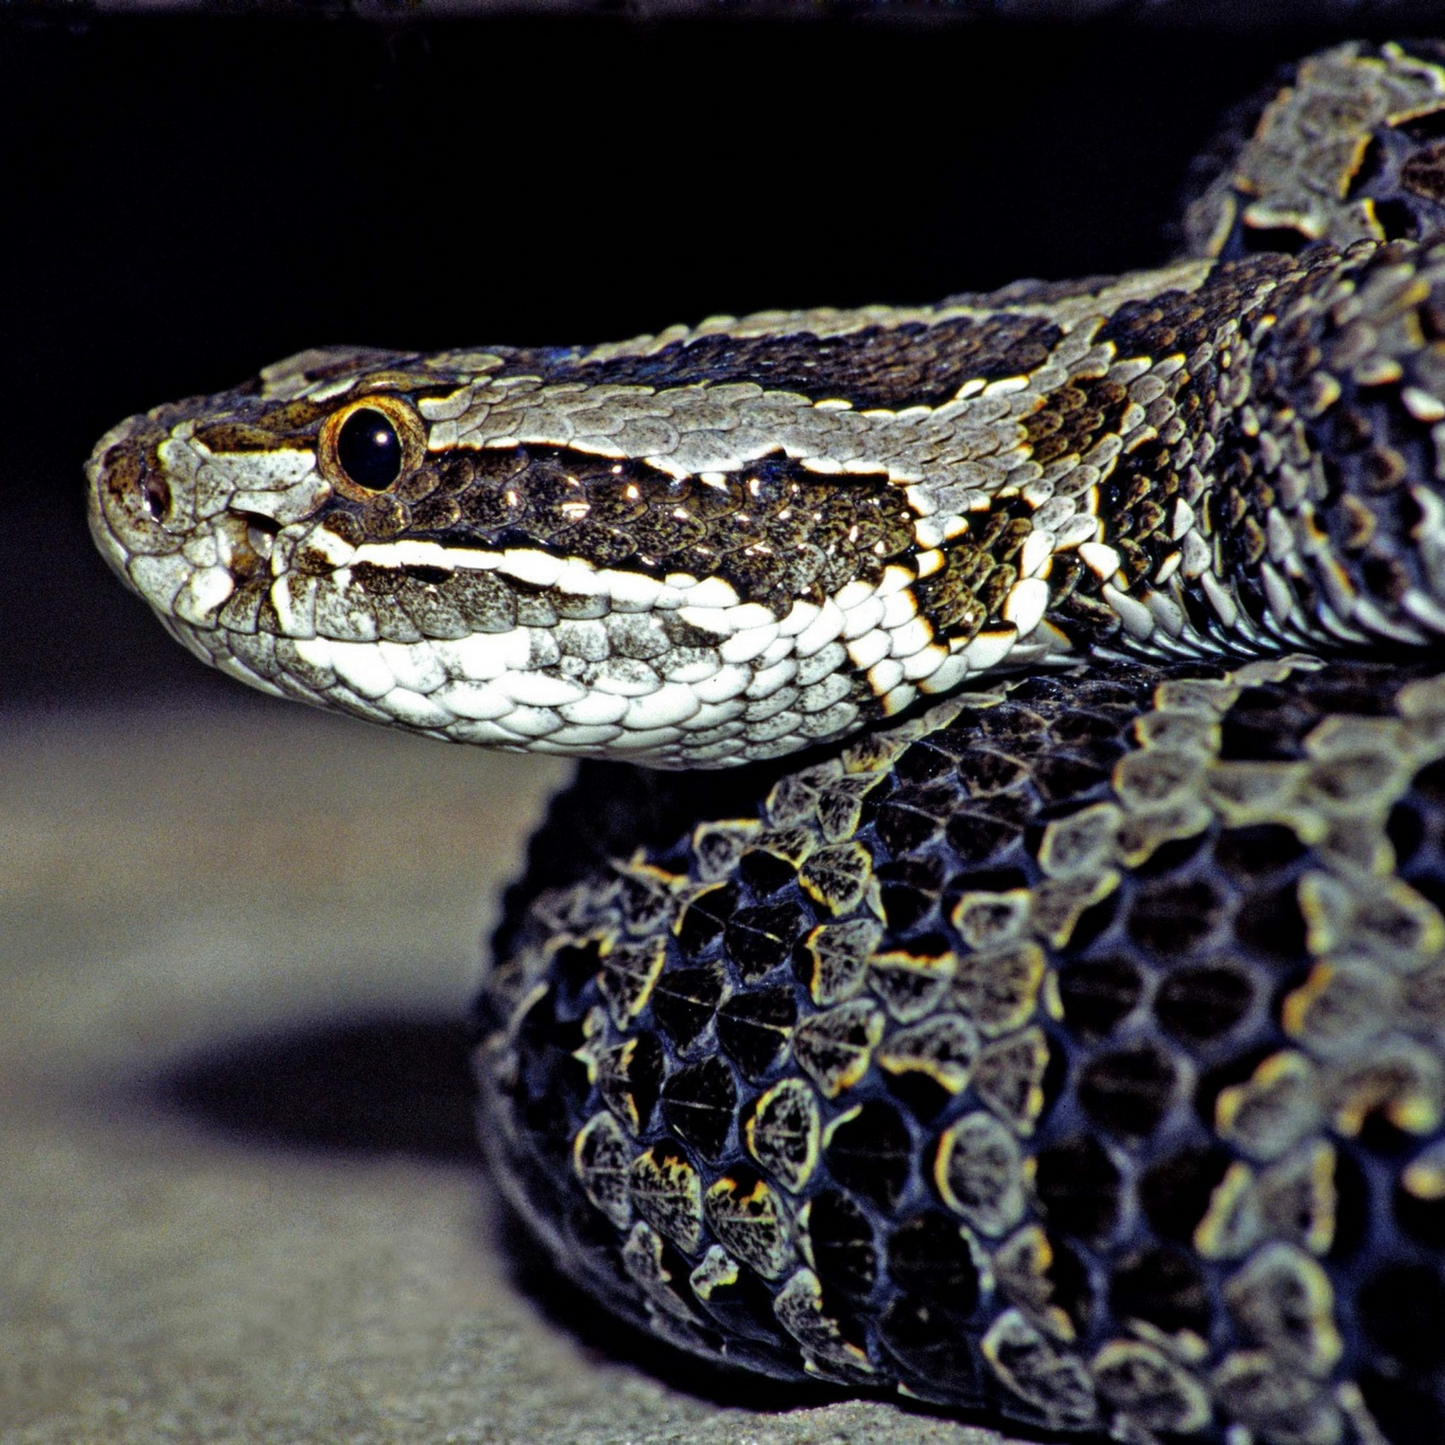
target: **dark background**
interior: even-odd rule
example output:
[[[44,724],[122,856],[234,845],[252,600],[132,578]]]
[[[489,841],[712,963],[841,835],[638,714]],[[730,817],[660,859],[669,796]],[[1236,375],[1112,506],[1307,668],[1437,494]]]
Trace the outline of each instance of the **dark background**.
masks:
[[[1302,6],[1254,8],[1290,21],[1260,35],[1218,25],[900,22],[868,14],[768,26],[723,15],[681,20],[632,15],[426,21],[0,11],[0,706],[235,694],[174,647],[107,573],[85,538],[80,468],[95,438],[123,415],[179,396],[223,388],[297,348],[343,341],[401,348],[604,341],[715,313],[770,307],[922,301],[1020,278],[1111,271],[1160,261],[1190,156],[1212,135],[1221,110],[1265,84],[1284,60],[1351,31],[1383,29],[1365,5],[1337,23],[1301,25]]]

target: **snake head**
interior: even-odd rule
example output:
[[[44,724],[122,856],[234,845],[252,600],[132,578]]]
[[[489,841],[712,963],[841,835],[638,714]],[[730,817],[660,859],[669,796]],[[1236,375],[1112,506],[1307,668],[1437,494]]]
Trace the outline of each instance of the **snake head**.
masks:
[[[178,639],[204,660],[260,689],[449,739],[517,750],[622,756],[661,766],[721,766],[834,740],[1003,656],[1029,627],[992,618],[924,527],[905,483],[882,464],[842,474],[798,453],[797,427],[777,445],[762,428],[737,425],[762,387],[581,384],[567,372],[575,352],[497,352],[428,355],[352,350],[309,351],[266,370],[251,384],[132,416],[101,439],[88,465],[91,528],[102,553]],[[826,443],[849,417],[789,392],[784,400]]]

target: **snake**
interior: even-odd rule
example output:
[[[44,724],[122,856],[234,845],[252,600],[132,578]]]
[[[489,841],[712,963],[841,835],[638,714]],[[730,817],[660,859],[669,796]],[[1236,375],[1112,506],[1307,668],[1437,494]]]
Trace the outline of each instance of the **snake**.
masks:
[[[302,352],[232,390],[160,406],[107,432],[87,464],[92,535],[115,570],[197,657],[264,691],[455,742],[581,757],[532,842],[526,877],[509,892],[476,1015],[480,1135],[504,1190],[562,1270],[614,1314],[724,1366],[934,1405],[1017,1433],[1149,1445],[1425,1445],[1445,1438],[1445,44],[1352,42],[1308,57],[1243,113],[1196,179],[1178,259],[1153,270],[960,294],[930,305],[759,312],[604,345],[409,352],[340,347]]]

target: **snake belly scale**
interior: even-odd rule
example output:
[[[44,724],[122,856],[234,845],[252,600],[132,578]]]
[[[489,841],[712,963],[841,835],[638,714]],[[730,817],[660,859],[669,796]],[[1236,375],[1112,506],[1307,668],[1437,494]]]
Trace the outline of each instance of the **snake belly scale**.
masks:
[[[1013,1428],[1158,1445],[1422,1445],[1445,1438],[1445,618],[1445,55],[1424,44],[1342,47],[1302,62],[1188,209],[1185,257],[1156,271],[958,296],[929,307],[762,313],[607,346],[420,354],[343,349],[302,353],[232,391],[157,408],[107,433],[90,460],[92,532],[113,566],[203,660],[268,691],[455,741],[638,761],[663,773],[586,761],[535,842],[528,878],[512,894],[478,1012],[482,1135],[504,1186],[564,1268],[611,1308],[688,1349],[748,1369],[924,1398]]]

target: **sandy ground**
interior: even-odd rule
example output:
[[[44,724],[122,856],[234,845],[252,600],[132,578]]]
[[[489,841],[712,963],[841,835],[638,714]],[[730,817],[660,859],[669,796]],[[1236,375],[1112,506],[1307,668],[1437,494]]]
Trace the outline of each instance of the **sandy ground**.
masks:
[[[999,1436],[883,1404],[780,1390],[709,1372],[621,1331],[550,1275],[492,1194],[470,1140],[462,1023],[477,971],[477,944],[545,795],[564,771],[540,760],[482,756],[261,702],[225,711],[13,714],[0,720],[0,1440],[36,1445],[58,1442],[834,1442],[871,1440],[996,1445]]]

